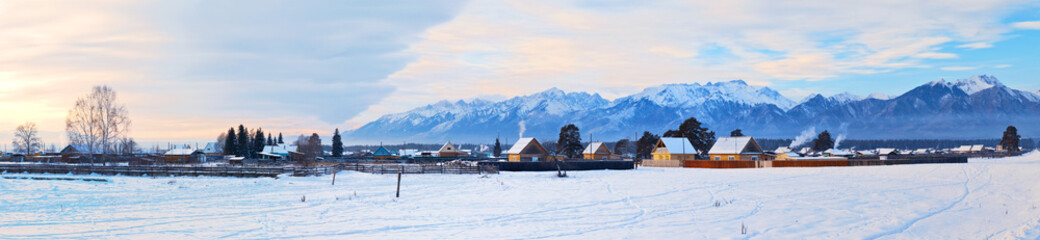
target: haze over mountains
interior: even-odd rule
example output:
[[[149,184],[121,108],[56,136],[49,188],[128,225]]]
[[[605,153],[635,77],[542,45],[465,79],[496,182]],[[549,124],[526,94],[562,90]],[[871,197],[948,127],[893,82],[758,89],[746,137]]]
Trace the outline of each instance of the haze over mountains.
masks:
[[[898,96],[871,95],[866,97],[845,93],[829,96],[813,94],[799,102],[792,101],[771,88],[751,86],[740,80],[703,84],[669,84],[647,88],[635,94],[609,101],[594,93],[576,92],[568,93],[555,88],[534,94],[496,102],[480,100],[450,102],[444,101],[400,113],[386,115],[355,130],[344,133],[348,139],[364,142],[441,142],[446,141],[480,143],[493,142],[499,132],[503,138],[515,139],[519,136],[555,139],[561,126],[572,122],[582,130],[583,140],[614,141],[623,138],[633,138],[636,132],[649,131],[656,134],[675,128],[686,118],[695,117],[720,136],[727,135],[731,130],[742,129],[745,134],[761,138],[793,138],[806,129],[829,130],[834,134],[857,139],[948,139],[997,138],[1008,125],[1017,125],[1022,136],[1034,136],[1040,133],[1034,126],[1040,126],[1040,95],[1036,92],[1021,91],[1004,86],[996,77],[981,75],[954,81],[938,80],[926,83]]]

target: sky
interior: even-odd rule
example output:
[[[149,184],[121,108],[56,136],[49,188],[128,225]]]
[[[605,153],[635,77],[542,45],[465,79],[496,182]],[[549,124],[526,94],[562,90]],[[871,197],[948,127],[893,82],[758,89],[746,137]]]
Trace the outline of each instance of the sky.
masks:
[[[242,1],[40,1],[0,0],[0,140],[12,138],[15,127],[26,122],[38,123],[45,143],[65,144],[64,120],[75,100],[88,94],[92,86],[107,85],[114,89],[134,120],[130,135],[141,142],[207,142],[238,123],[290,136],[313,132],[330,136],[332,129],[352,130],[385,114],[401,112],[442,100],[481,99],[496,100],[534,93],[553,87],[569,91],[596,92],[609,99],[625,96],[651,86],[669,83],[703,83],[741,79],[751,84],[773,88],[795,101],[815,92],[830,95],[839,93],[896,95],[937,78],[952,80],[979,74],[994,75],[1010,87],[1030,91],[1040,90],[1040,1],[994,0],[896,1],[790,1],[746,0],[724,1],[491,1],[278,1],[270,0]]]

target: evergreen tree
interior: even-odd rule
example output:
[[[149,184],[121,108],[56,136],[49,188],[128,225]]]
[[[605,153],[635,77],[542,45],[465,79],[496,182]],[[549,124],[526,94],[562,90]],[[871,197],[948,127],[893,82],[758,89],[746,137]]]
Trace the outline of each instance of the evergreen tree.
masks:
[[[814,141],[812,149],[814,151],[820,152],[828,150],[834,148],[834,140],[831,136],[828,131],[824,130],[826,131],[821,132],[818,136]]]
[[[253,150],[251,154],[254,158],[259,156],[258,152],[262,151],[264,150],[266,141],[265,140],[265,136],[262,130],[262,128],[258,128],[255,133],[253,143]]]
[[[582,149],[583,147],[581,143],[580,130],[573,124],[569,124],[561,128],[557,142],[557,146],[559,153],[571,159],[580,158]]]
[[[1013,126],[1008,126],[1006,130],[1003,134],[1002,140],[1001,140],[1000,144],[1004,149],[1010,153],[1019,151],[1019,144],[1021,136],[1017,134],[1017,128]]]
[[[269,133],[268,132],[267,137],[266,145],[273,146],[275,146],[276,145],[272,136],[273,135]]]
[[[493,156],[496,157],[500,157],[502,152],[502,150],[500,142],[498,138],[496,138],[495,144],[493,150]]]
[[[652,152],[654,147],[660,139],[660,136],[655,135],[645,130],[643,134],[637,141],[636,148],[636,157],[640,159],[652,159]]]
[[[225,140],[224,147],[224,154],[227,155],[236,155],[238,150],[237,145],[236,135],[233,127],[228,130]]]
[[[236,147],[236,156],[243,157],[251,157],[252,148],[250,144],[250,137],[248,131],[244,126],[240,124],[236,138],[237,142]]]
[[[744,136],[741,129],[737,129],[733,131],[732,131],[730,135],[732,137],[740,137]]]
[[[279,133],[279,135],[277,139],[277,143],[280,144],[284,144],[283,137],[282,138],[282,133]]]
[[[337,157],[335,158],[342,157],[343,155],[343,146],[340,133],[339,132],[338,128],[336,128],[332,139],[332,157]]]
[[[621,139],[614,143],[614,149],[613,153],[620,156],[623,156],[632,151],[630,149],[631,142],[627,139]]]
[[[669,130],[663,135],[666,137],[684,137],[688,139],[693,147],[702,154],[706,153],[714,143],[716,139],[715,136],[715,132],[711,131],[704,127],[702,125],[696,118],[691,117],[683,122],[680,126],[678,130]]]

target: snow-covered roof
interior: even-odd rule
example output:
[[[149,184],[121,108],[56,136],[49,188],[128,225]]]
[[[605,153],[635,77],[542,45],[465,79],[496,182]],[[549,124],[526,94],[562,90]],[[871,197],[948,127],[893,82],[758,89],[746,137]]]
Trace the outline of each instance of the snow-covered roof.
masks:
[[[178,149],[173,149],[166,152],[165,155],[189,155],[193,154],[197,152],[201,153],[201,150],[195,149],[190,149],[180,148]]]
[[[888,155],[896,152],[897,150],[893,148],[877,148],[876,151],[878,155]]]
[[[681,138],[667,137],[663,137],[659,140],[663,144],[670,154],[696,154],[697,150],[691,145],[687,138]]]
[[[595,154],[598,149],[602,148],[606,148],[605,144],[602,142],[591,142],[585,149],[582,153],[585,154]],[[609,149],[606,150],[609,152]]]
[[[963,145],[956,148],[950,150],[952,151],[957,152],[970,152],[972,147],[971,145]]]
[[[274,154],[285,155],[289,154],[289,150],[287,144],[280,144],[276,146],[265,146],[263,150],[259,152],[261,153]]]
[[[520,154],[524,149],[536,139],[532,138],[521,138],[505,153],[510,154]]]
[[[740,137],[721,137],[716,140],[716,142],[709,151],[709,154],[731,154],[754,153],[761,153],[762,151],[754,142],[753,138],[748,136],[742,136]],[[752,149],[746,152],[743,150],[748,149],[749,145],[752,145]]]
[[[64,149],[59,152],[64,153],[81,153],[81,154],[90,152],[89,151],[86,144],[68,144]],[[94,154],[102,154],[103,152],[100,148],[97,148],[93,149]]]
[[[849,150],[835,149],[830,149],[825,152],[835,155],[844,156],[855,155],[855,153]]]

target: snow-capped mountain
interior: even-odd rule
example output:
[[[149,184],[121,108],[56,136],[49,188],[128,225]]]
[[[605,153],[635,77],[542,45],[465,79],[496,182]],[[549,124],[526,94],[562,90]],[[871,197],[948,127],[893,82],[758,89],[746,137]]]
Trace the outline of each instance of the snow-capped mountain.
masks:
[[[618,102],[627,102],[645,99],[661,106],[668,106],[690,108],[712,101],[719,102],[732,102],[749,105],[772,104],[787,110],[796,104],[770,88],[751,86],[740,80],[726,82],[710,83],[703,85],[697,83],[689,84],[670,84],[648,88],[636,94],[616,100]]]
[[[927,83],[895,97],[877,94],[864,97],[848,93],[837,94],[829,97],[814,93],[797,104],[769,88],[751,86],[740,80],[703,84],[670,84],[646,88],[641,92],[609,101],[596,94],[580,92],[568,93],[556,88],[525,96],[521,96],[498,102],[480,100],[451,102],[443,101],[406,112],[387,115],[345,134],[350,138],[364,141],[473,142],[492,142],[497,135],[511,140],[521,136],[554,139],[561,126],[570,123],[578,125],[585,140],[608,141],[631,137],[637,132],[648,131],[658,134],[677,127],[686,118],[695,117],[711,129],[721,134],[739,128],[746,134],[768,138],[787,138],[798,135],[805,128],[831,129],[833,134],[847,134],[851,138],[992,138],[1008,125],[1040,126],[1040,94],[1008,88],[993,76],[980,75],[951,82],[941,79]],[[1020,127],[1020,135],[1040,134],[1037,130]]]
[[[872,93],[866,98],[870,99],[885,100],[890,100],[891,98],[892,97],[883,93]]]
[[[553,88],[545,91],[526,96],[515,97],[501,102],[490,102],[482,100],[450,102],[444,101],[411,110],[407,112],[386,115],[355,130],[347,133],[348,136],[365,139],[396,141],[436,141],[457,139],[471,141],[486,141],[489,137],[488,133],[502,132],[510,135],[530,126],[532,133],[542,134],[547,121],[555,125],[555,119],[564,118],[590,108],[601,108],[610,103],[598,95],[581,92],[573,93],[566,93],[559,89]]]

